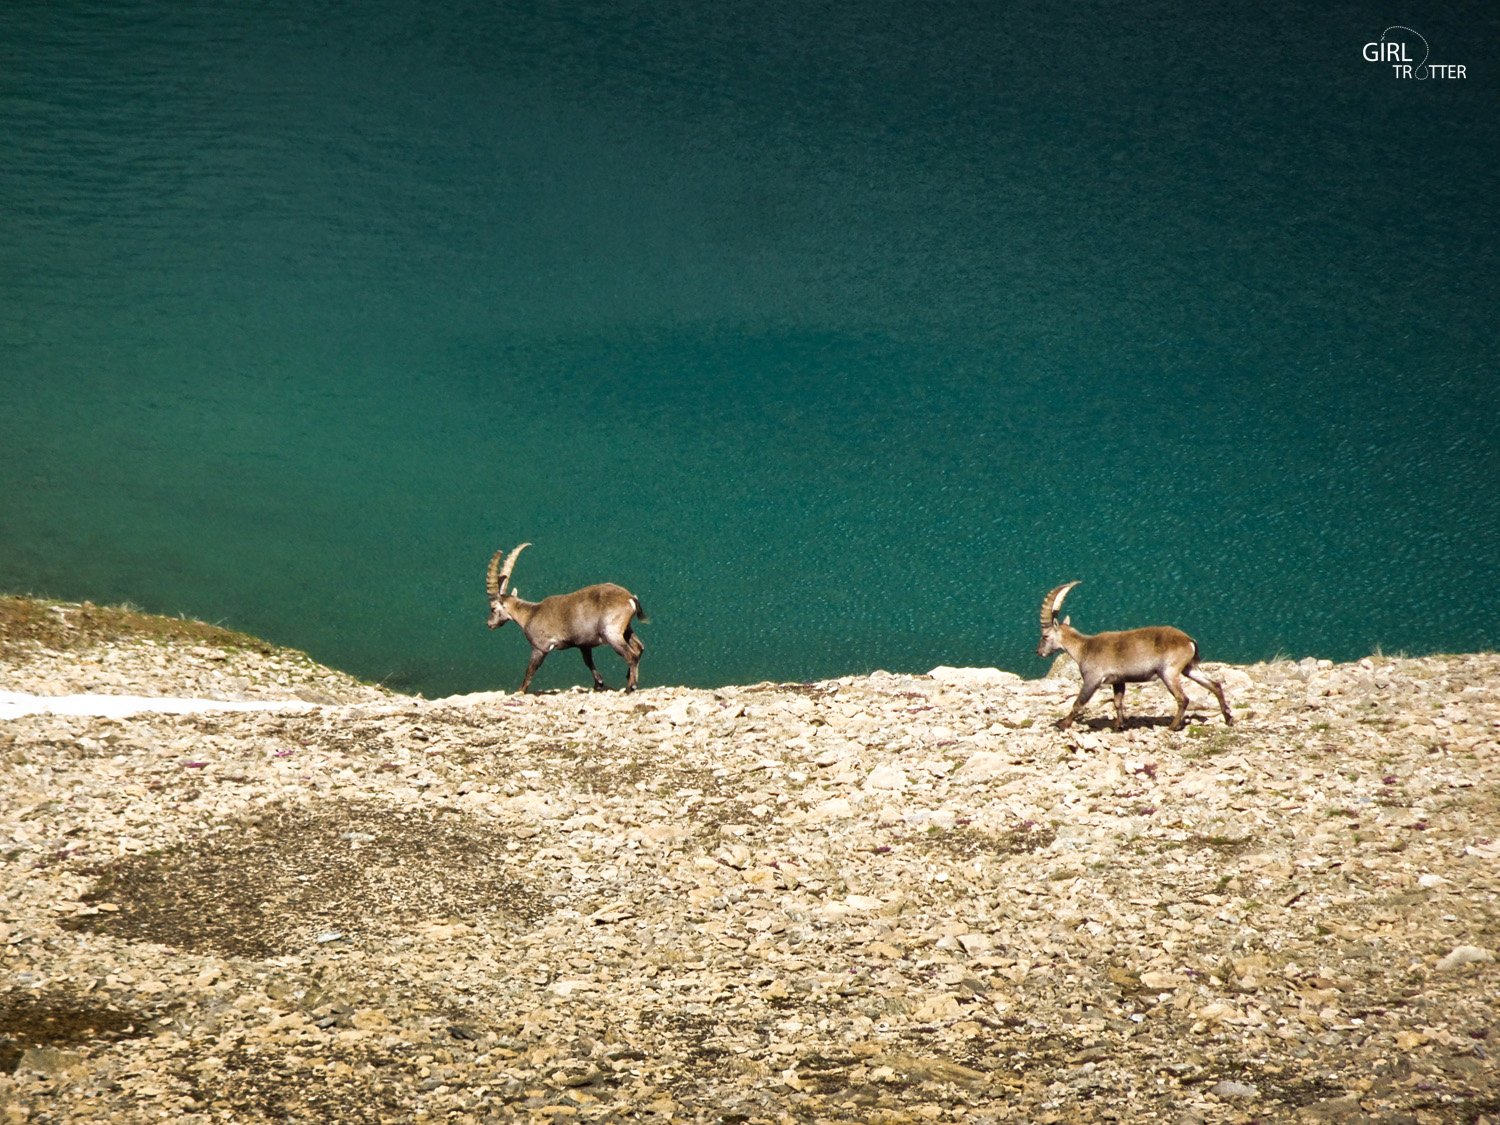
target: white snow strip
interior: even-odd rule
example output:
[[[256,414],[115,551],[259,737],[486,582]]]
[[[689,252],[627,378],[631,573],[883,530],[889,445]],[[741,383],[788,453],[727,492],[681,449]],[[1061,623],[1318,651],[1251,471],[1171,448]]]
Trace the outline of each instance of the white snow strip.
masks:
[[[202,698],[88,694],[57,696],[41,696],[9,691],[0,691],[0,720],[38,714],[116,718],[143,713],[190,714],[213,711],[273,711],[304,712],[315,709],[320,705],[301,701],[231,701]]]

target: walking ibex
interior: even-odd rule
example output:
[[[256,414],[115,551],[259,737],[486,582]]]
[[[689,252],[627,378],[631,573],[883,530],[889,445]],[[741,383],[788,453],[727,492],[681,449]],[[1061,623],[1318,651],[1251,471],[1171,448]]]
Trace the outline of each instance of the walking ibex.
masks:
[[[530,661],[519,690],[524,694],[547,654],[556,649],[578,648],[594,680],[595,690],[606,690],[606,685],[593,663],[592,648],[606,643],[628,663],[627,692],[635,690],[643,642],[633,634],[632,618],[648,621],[638,598],[622,587],[612,583],[592,585],[568,594],[548,597],[539,602],[528,602],[507,590],[516,558],[530,543],[523,543],[506,555],[503,549],[492,556],[486,576],[490,609],[488,625],[492,630],[515,620],[532,648]]]
[[[1101,684],[1113,685],[1116,714],[1115,730],[1123,730],[1125,684],[1159,678],[1177,702],[1176,716],[1168,729],[1181,730],[1188,702],[1180,680],[1186,677],[1214,691],[1227,725],[1234,723],[1221,686],[1197,668],[1199,652],[1196,641],[1181,631],[1167,625],[1087,635],[1073,628],[1068,618],[1058,621],[1057,612],[1074,581],[1055,588],[1045,598],[1041,608],[1041,639],[1036,654],[1042,658],[1062,648],[1077,662],[1083,684],[1069,714],[1057,724],[1063,730],[1074,721]]]

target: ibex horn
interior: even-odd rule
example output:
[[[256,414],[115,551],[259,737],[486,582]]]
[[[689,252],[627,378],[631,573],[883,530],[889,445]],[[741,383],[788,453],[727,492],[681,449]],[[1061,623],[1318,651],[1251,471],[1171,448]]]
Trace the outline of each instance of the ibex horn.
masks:
[[[498,551],[492,556],[487,573],[487,593],[491,598],[503,596],[509,583],[515,561],[521,551],[532,544],[528,542],[518,546],[505,556],[503,563],[500,562],[503,551]]]
[[[500,596],[500,589],[498,576],[500,561],[504,553],[503,549],[496,552],[492,557],[488,566],[486,581],[487,594],[491,599]]]
[[[1068,592],[1075,586],[1079,584],[1079,579],[1057,587],[1050,592],[1043,601],[1041,609],[1041,627],[1045,630],[1055,618]]]

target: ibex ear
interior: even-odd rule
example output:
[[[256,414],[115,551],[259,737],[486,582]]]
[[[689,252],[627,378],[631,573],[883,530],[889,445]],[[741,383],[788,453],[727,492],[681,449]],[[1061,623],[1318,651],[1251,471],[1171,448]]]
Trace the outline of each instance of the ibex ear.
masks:
[[[1063,620],[1063,625],[1071,625],[1071,620],[1070,616],[1066,616]]]

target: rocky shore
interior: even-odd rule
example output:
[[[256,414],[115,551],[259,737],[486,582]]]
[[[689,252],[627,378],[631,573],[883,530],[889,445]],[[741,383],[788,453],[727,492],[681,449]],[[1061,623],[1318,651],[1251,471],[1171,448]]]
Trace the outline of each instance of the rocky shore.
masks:
[[[1172,703],[1158,684],[1131,690],[1123,734],[1101,696],[1079,728],[1055,730],[1076,689],[1070,667],[1031,682],[991,669],[854,677],[819,683],[425,700],[395,695],[235,633],[117,610],[0,599],[0,693],[196,697],[268,703],[287,709],[90,715],[19,709],[0,723],[0,1122],[177,1121],[1236,1122],[1500,1122],[1500,655],[1208,666],[1224,683],[1237,723],[1227,728],[1198,688],[1185,732],[1166,731]]]

